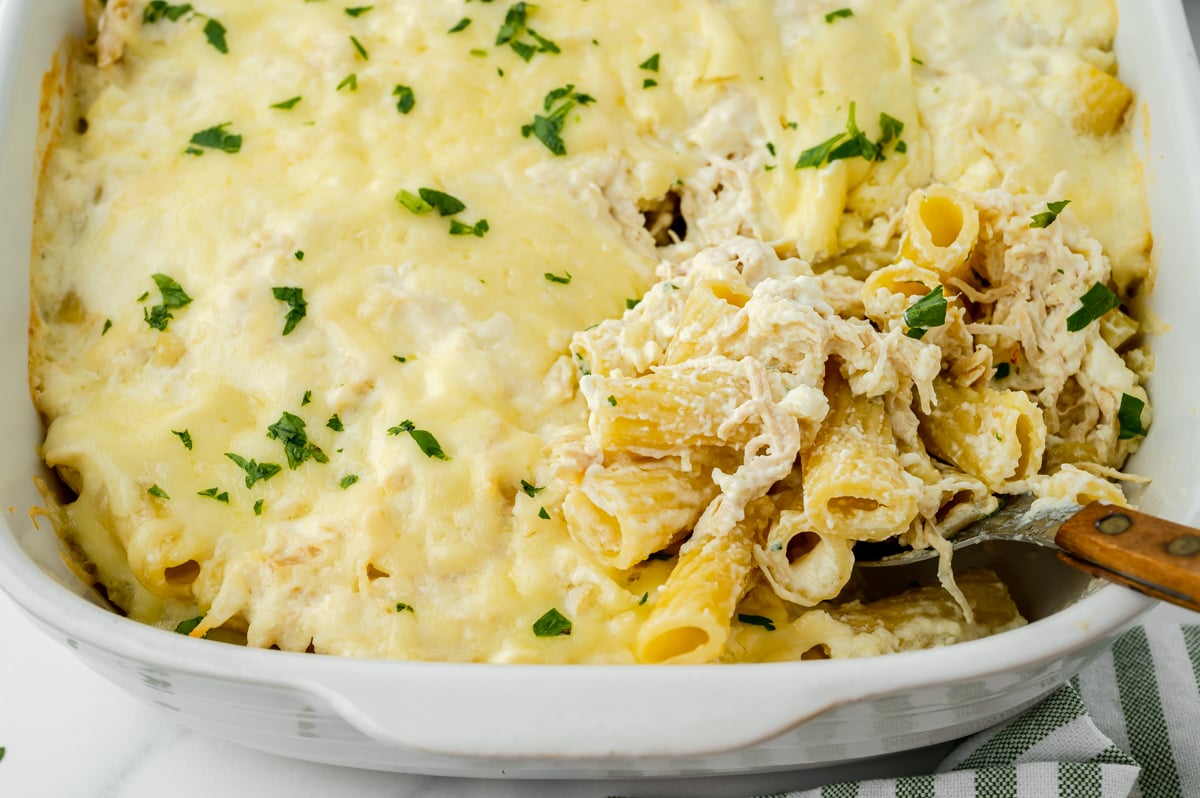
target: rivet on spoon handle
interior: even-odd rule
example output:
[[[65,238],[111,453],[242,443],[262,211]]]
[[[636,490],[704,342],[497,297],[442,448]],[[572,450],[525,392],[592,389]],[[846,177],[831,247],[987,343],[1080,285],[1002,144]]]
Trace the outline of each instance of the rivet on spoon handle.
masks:
[[[1200,536],[1195,529],[1143,514],[1128,508],[1093,502],[1063,524],[1054,538],[1063,560],[1096,576],[1108,579],[1165,601],[1200,612]]]

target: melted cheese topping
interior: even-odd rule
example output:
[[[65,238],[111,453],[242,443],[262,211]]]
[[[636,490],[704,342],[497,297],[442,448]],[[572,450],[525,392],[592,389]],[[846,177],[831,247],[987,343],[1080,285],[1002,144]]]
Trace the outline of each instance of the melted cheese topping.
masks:
[[[531,59],[496,41],[511,4],[454,5],[428,0],[379,5],[355,17],[337,3],[207,1],[177,19],[146,20],[144,3],[111,0],[99,22],[99,66],[80,48],[70,60],[64,126],[47,159],[37,221],[31,371],[35,398],[48,423],[44,455],[80,495],[55,510],[63,535],[86,554],[88,572],[131,617],[169,627],[199,612],[209,626],[243,629],[250,644],[357,656],[494,661],[632,661],[631,642],[670,566],[659,561],[621,572],[595,562],[536,493],[550,479],[543,452],[588,417],[568,350],[573,333],[620,313],[652,285],[659,262],[676,263],[740,234],[839,274],[860,275],[893,259],[906,197],[931,182],[1044,194],[1055,185],[1107,252],[1118,288],[1134,288],[1149,275],[1149,235],[1137,166],[1126,132],[1079,133],[1088,103],[1078,92],[1080,72],[1111,70],[1115,16],[1108,2],[983,1],[949,14],[932,1],[851,2],[852,17],[825,17],[839,5],[751,0],[547,2],[527,7]],[[875,139],[883,112],[903,122],[906,153],[795,170],[801,152],[845,129],[851,101],[860,126]],[[451,218],[410,212],[393,198],[423,187],[449,193],[466,205],[453,220],[487,224],[486,235],[450,235]],[[564,86],[588,96],[563,117],[563,157],[521,128],[552,116],[549,92]],[[303,420],[307,439],[326,456],[289,466],[282,443],[267,433],[287,412]],[[687,223],[684,239],[658,248],[642,216],[675,198]],[[192,299],[159,331],[145,320],[161,299],[153,274],[168,274]],[[530,626],[553,606],[573,621],[572,635],[539,639]],[[242,139],[236,153],[192,144],[194,134],[217,127]],[[283,336],[288,305],[272,289],[302,288],[307,314]],[[227,453],[281,469],[252,485]],[[449,459],[431,458],[403,421],[434,437]],[[225,29],[225,53],[212,42],[210,19]],[[413,109],[401,111],[399,86],[412,88]]]

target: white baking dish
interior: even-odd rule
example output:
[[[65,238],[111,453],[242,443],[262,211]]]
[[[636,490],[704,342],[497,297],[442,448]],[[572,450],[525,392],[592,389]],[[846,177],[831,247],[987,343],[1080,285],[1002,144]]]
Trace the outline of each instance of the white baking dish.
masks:
[[[60,563],[50,529],[34,530],[26,511],[39,502],[33,487],[40,428],[26,389],[27,276],[39,79],[61,38],[79,27],[79,0],[5,0],[0,3],[0,351],[0,438],[6,450],[0,473],[0,584],[48,634],[70,647],[95,670],[189,726],[276,753],[351,766],[435,774],[520,777],[696,775],[801,767],[874,756],[935,744],[982,729],[1030,705],[1080,669],[1113,635],[1150,606],[1150,600],[1111,585],[1051,613],[1085,584],[1032,565],[1015,589],[1038,620],[1021,630],[944,649],[857,660],[726,666],[665,667],[519,666],[362,661],[238,648],[163,632],[116,616],[93,602]],[[1200,244],[1200,129],[1200,76],[1178,0],[1125,0],[1117,46],[1123,77],[1140,94],[1147,174],[1161,272],[1152,307],[1173,329],[1155,343],[1158,366],[1151,388],[1156,410],[1153,430],[1132,466],[1155,479],[1136,499],[1148,511],[1185,523],[1200,524],[1200,497],[1191,488],[1200,467],[1200,370],[1195,369],[1194,342],[1200,339],[1200,290],[1191,265]],[[1058,579],[1061,589],[1052,596],[1044,588]]]

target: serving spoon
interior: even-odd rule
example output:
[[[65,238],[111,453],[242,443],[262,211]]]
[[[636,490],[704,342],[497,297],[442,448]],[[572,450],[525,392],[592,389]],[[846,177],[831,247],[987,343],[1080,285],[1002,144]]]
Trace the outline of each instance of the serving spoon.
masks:
[[[1060,561],[1093,575],[1128,587],[1152,597],[1200,612],[1200,530],[1109,503],[1093,502],[1083,507],[1072,504],[1057,504],[1034,510],[1034,498],[1028,494],[1010,498],[1000,510],[971,524],[952,539],[955,552],[989,541],[1015,541],[1055,550]],[[937,557],[933,549],[908,551],[880,556],[878,549],[855,547],[856,565],[862,568],[889,569]]]

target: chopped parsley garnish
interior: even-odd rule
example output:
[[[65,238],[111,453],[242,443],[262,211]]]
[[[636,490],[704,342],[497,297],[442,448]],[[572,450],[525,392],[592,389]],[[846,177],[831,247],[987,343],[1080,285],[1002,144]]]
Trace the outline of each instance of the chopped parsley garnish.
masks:
[[[909,329],[906,333],[908,337],[919,339],[923,337],[929,328],[944,325],[946,317],[947,302],[944,296],[943,286],[939,285],[908,308],[904,314],[904,320]]]
[[[827,24],[831,24],[839,18],[849,18],[853,16],[853,11],[849,8],[843,8],[827,13],[824,17]]]
[[[658,72],[660,67],[660,53],[655,53],[639,65],[639,69],[655,72]]]
[[[1070,315],[1066,321],[1068,331],[1075,332],[1082,330],[1119,305],[1119,299],[1115,293],[1101,283],[1097,282],[1080,298],[1082,307]]]
[[[189,635],[199,626],[203,619],[203,616],[199,616],[182,621],[178,623],[174,630],[177,633],[185,635]]]
[[[522,479],[520,483],[522,491],[528,496],[532,498],[545,489],[545,487],[538,487],[523,479]]]
[[[457,236],[473,235],[480,238],[484,237],[490,228],[486,219],[482,219],[478,221],[473,225],[467,224],[455,219],[451,219],[449,230],[450,234]]]
[[[421,188],[417,191],[421,199],[432,209],[437,211],[441,217],[450,216],[462,212],[466,207],[462,201],[451,195],[434,189],[426,188]]]
[[[306,317],[307,303],[303,296],[303,289],[298,287],[273,287],[272,292],[275,299],[286,303],[289,307],[282,333],[285,336],[290,334],[296,327],[300,321]]]
[[[768,151],[772,156],[776,156],[776,150],[775,146],[772,142],[768,141],[765,146]]]
[[[192,299],[174,279],[164,274],[157,273],[151,276],[159,289],[163,302],[148,309],[144,308],[144,319],[149,326],[160,331],[166,331],[169,321],[175,316],[169,311],[180,309],[191,303]]]
[[[570,635],[573,627],[572,622],[559,612],[556,608],[552,608],[540,617],[532,626],[532,630],[537,637],[552,637]]]
[[[648,592],[644,592],[638,603],[638,607],[644,605],[648,599]]]
[[[368,6],[362,6],[348,7],[344,9],[345,13],[349,16],[356,18],[365,14],[372,10],[375,6],[372,5]]]
[[[1011,367],[1009,363],[1004,362],[997,365],[995,368],[993,379],[996,380],[1001,380],[1007,378],[1011,372]]]
[[[564,276],[560,276],[549,272],[544,273],[544,278],[549,282],[561,284],[570,284],[572,280],[572,275],[568,272],[564,272]]]
[[[254,459],[248,460],[234,453],[226,452],[226,456],[246,472],[245,483],[247,488],[251,488],[259,481],[266,481],[270,479],[281,471],[281,466],[271,463],[257,463]]]
[[[243,140],[241,134],[231,134],[224,129],[233,123],[228,122],[205,129],[194,134],[190,140],[191,145],[220,150],[226,153],[234,154],[240,151]]]
[[[393,355],[393,359],[397,362],[403,364],[407,363],[410,358],[411,357],[398,355]]]
[[[447,32],[453,34],[465,30],[472,22],[471,18],[467,17],[463,17],[452,27]]]
[[[1145,406],[1145,402],[1136,397],[1123,393],[1118,411],[1119,433],[1119,440],[1125,440],[1144,435],[1148,432],[1141,422],[1141,416]]]
[[[157,498],[165,500],[169,500],[170,496],[160,487],[156,483],[147,490],[148,494]]]
[[[146,291],[138,297],[136,301],[140,303],[146,301],[149,297],[150,294],[149,291]]]
[[[1038,213],[1031,217],[1031,222],[1029,226],[1032,228],[1046,228],[1055,221],[1065,208],[1072,201],[1068,200],[1062,200],[1060,201],[1047,203],[1048,211]]]
[[[260,498],[255,501],[253,507],[253,511],[256,516],[261,516],[263,509],[264,500]]]
[[[229,495],[227,491],[222,491],[218,486],[197,492],[197,495],[215,499],[215,500],[226,504],[230,503]]]
[[[556,156],[566,155],[566,148],[562,138],[562,131],[568,115],[577,105],[586,106],[596,101],[588,94],[574,92],[574,84],[567,84],[548,93],[544,100],[543,107],[548,116],[536,114],[532,123],[522,126],[521,131],[523,137],[528,138],[531,134],[535,136]]]
[[[422,215],[433,210],[433,206],[424,200],[419,196],[401,188],[395,197],[396,201],[407,210],[416,215]]]
[[[543,520],[550,520],[550,516],[544,506],[539,508],[538,517]]]
[[[102,338],[112,328],[113,324],[112,319],[106,319],[103,325],[101,334]]]
[[[305,252],[302,250],[298,250],[294,252],[294,258],[298,261],[303,261],[305,257]]]
[[[397,108],[400,113],[406,115],[410,113],[415,107],[415,95],[413,89],[407,85],[397,84],[393,91],[393,96],[397,96]]]
[[[143,24],[153,23],[164,17],[171,21],[178,21],[183,15],[193,11],[192,4],[170,4],[162,0],[152,0],[143,11]]]
[[[336,432],[340,432],[344,431],[344,425],[338,414],[335,413],[327,420],[326,427]]]
[[[518,2],[509,8],[495,40],[495,46],[508,45],[524,62],[529,62],[536,53],[558,54],[562,51],[556,43],[542,36],[527,26],[528,11],[533,7],[523,2]],[[526,33],[533,42],[523,41],[522,38]]]
[[[300,403],[302,407],[307,405],[311,403],[312,399],[312,390],[306,390],[303,395]]]
[[[773,632],[777,628],[773,620],[765,616],[738,613],[737,618],[738,621],[745,624],[760,626],[769,632]]]
[[[204,31],[207,40],[215,49],[224,54],[229,53],[226,37],[226,29],[216,18],[209,18],[205,24]]]
[[[631,310],[636,308],[640,303],[641,299],[626,298],[625,302],[625,306],[627,310]]]
[[[398,602],[395,606],[395,611],[399,613],[400,612],[409,612],[415,614],[415,609],[410,605],[406,603]]]
[[[651,78],[646,78],[643,82],[642,89],[647,89],[655,87],[659,84],[657,81]]]
[[[607,397],[607,401],[610,406],[617,406],[618,402],[614,395],[610,395]]]
[[[399,425],[388,429],[388,434],[397,436],[407,432],[426,456],[432,459],[447,461],[451,459],[443,450],[434,435],[427,431],[416,428],[412,421],[406,420]]]
[[[308,441],[304,421],[291,413],[284,412],[279,420],[269,427],[268,438],[278,440],[283,444],[290,469],[294,470],[307,460],[311,459],[320,463],[328,463],[328,457],[318,446]]]
[[[355,35],[350,35],[349,38],[354,48],[360,57],[364,60],[369,60],[369,54],[365,48]]]
[[[350,474],[340,480],[339,486],[344,490],[358,482],[358,475]]]
[[[172,433],[179,438],[185,448],[189,451],[193,449],[193,440],[188,429],[176,431],[172,429]]]
[[[270,108],[285,110],[291,110],[302,101],[302,96],[296,96],[289,99],[271,105]]]
[[[352,73],[348,75],[337,85],[336,90],[340,91],[344,88],[348,88],[352,92],[357,91],[357,77],[355,73]]]
[[[833,161],[857,157],[861,157],[868,161],[881,161],[885,159],[884,152],[886,145],[897,139],[904,129],[904,123],[885,113],[880,113],[881,138],[877,141],[872,141],[856,124],[856,102],[850,102],[846,130],[803,152],[796,163],[795,168],[816,168]],[[898,140],[894,148],[897,152],[907,152],[907,145]]]

